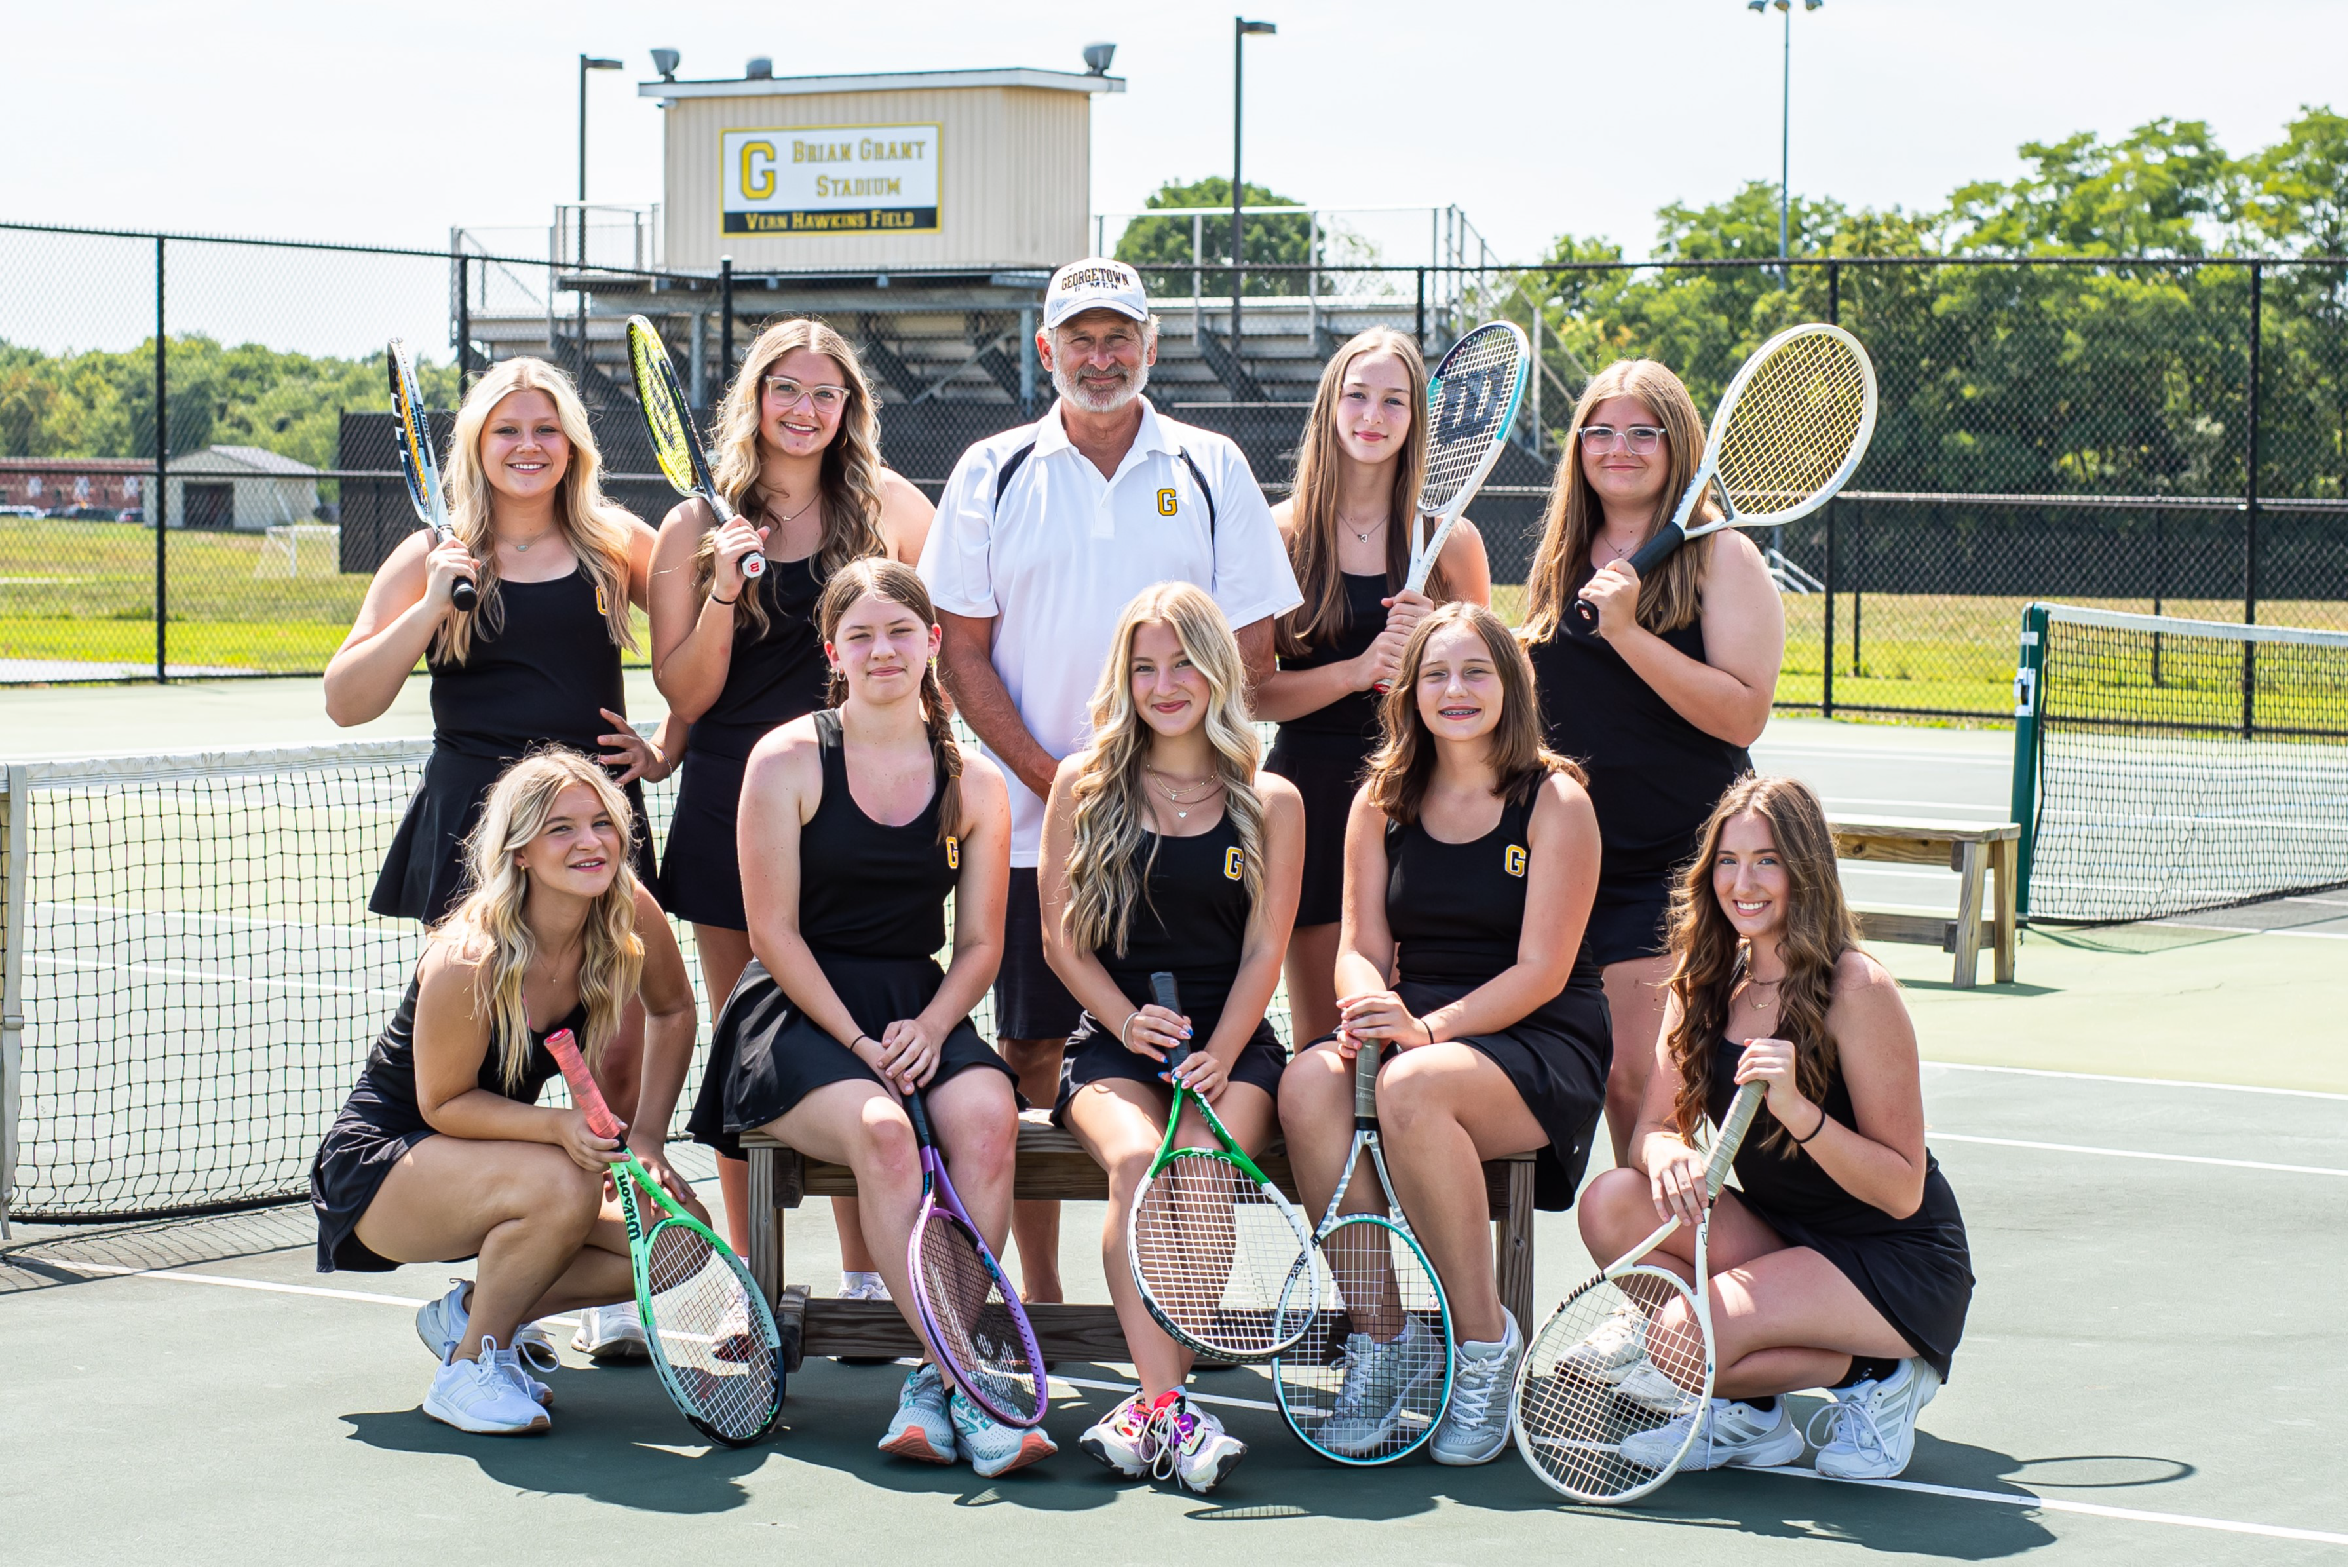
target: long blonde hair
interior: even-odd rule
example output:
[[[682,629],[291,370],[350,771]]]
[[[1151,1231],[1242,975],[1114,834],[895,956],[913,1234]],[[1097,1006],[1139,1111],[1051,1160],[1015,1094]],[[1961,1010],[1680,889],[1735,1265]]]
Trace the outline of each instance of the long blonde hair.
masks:
[[[888,553],[881,525],[883,466],[878,451],[878,424],[874,395],[854,349],[838,332],[819,318],[793,318],[772,323],[753,342],[718,412],[712,483],[736,512],[758,527],[765,500],[759,491],[764,381],[775,364],[792,352],[807,348],[836,362],[848,394],[838,430],[823,453],[819,483],[823,531],[816,556],[817,576],[824,579],[853,560]],[[715,530],[703,532],[693,558],[693,578],[698,593],[706,598],[714,576]],[[763,635],[769,620],[759,593],[745,590],[736,607],[736,618]]]
[[[497,404],[516,392],[539,391],[550,399],[571,453],[554,499],[555,524],[595,584],[616,646],[635,649],[629,596],[635,516],[605,494],[601,485],[602,460],[584,406],[568,375],[545,360],[525,357],[501,361],[489,369],[465,397],[456,415],[446,474],[447,504],[453,530],[478,564],[475,578],[480,603],[471,614],[446,617],[430,649],[435,662],[464,663],[476,625],[495,635],[504,625],[491,508],[492,491],[481,458],[481,435]]]
[[[1247,706],[1245,666],[1237,641],[1220,609],[1206,593],[1189,583],[1165,582],[1142,591],[1123,610],[1090,710],[1092,737],[1073,782],[1074,823],[1067,871],[1070,893],[1062,929],[1075,948],[1125,953],[1133,910],[1144,898],[1158,844],[1151,843],[1149,861],[1137,867],[1133,859],[1148,831],[1143,765],[1152,735],[1133,701],[1130,671],[1135,634],[1143,624],[1163,623],[1173,628],[1185,655],[1206,680],[1210,693],[1203,722],[1216,774],[1225,787],[1226,810],[1239,840],[1244,887],[1252,904],[1262,897],[1264,808],[1255,784],[1260,745]]]
[[[828,579],[817,607],[816,619],[823,643],[832,645],[841,620],[864,596],[872,595],[900,605],[913,612],[927,628],[938,626],[936,609],[917,572],[901,562],[885,556],[864,558],[850,563]],[[935,659],[924,667],[918,693],[930,742],[943,776],[937,794],[939,843],[958,835],[962,815],[959,789],[963,760],[954,734],[951,711],[941,686]],[[826,704],[837,709],[849,693],[845,675],[835,666],[831,675]]]
[[[1592,540],[1604,527],[1604,509],[1590,488],[1581,461],[1580,432],[1596,407],[1611,398],[1627,397],[1640,400],[1665,432],[1669,456],[1665,483],[1640,541],[1644,544],[1670,521],[1696,471],[1705,441],[1702,422],[1684,385],[1670,369],[1652,359],[1611,362],[1592,379],[1577,402],[1547,505],[1542,535],[1528,576],[1528,616],[1519,633],[1529,641],[1541,641],[1558,634],[1562,617],[1592,572],[1588,563]],[[1696,620],[1701,609],[1700,588],[1713,539],[1694,540],[1641,582],[1637,610],[1639,624],[1653,632],[1673,630]],[[1718,515],[1709,495],[1701,501],[1691,524]]]
[[[518,861],[519,852],[543,831],[558,794],[574,784],[592,788],[617,834],[621,848],[611,884],[594,902],[583,929],[578,989],[587,1013],[583,1053],[592,1064],[616,1035],[623,1010],[637,990],[645,948],[635,929],[637,882],[627,855],[634,816],[626,796],[600,766],[567,748],[547,747],[533,752],[508,768],[492,788],[479,823],[465,843],[470,891],[429,935],[488,961],[476,984],[476,1015],[487,1011],[502,1082],[510,1088],[523,1081],[532,1046],[523,981],[540,948],[525,916],[530,878]]]
[[[1387,352],[1396,356],[1407,371],[1412,423],[1406,443],[1393,462],[1388,516],[1386,577],[1391,589],[1402,587],[1409,568],[1411,527],[1428,459],[1427,369],[1416,339],[1390,327],[1372,327],[1349,340],[1324,367],[1299,452],[1288,553],[1305,602],[1278,622],[1278,653],[1294,659],[1335,638],[1346,614],[1346,596],[1339,566],[1338,497],[1343,453],[1337,436],[1340,401],[1348,370],[1361,358]],[[1440,568],[1430,576],[1425,592],[1439,601],[1449,597],[1449,585]]]
[[[1552,773],[1562,773],[1587,785],[1588,776],[1575,762],[1547,749],[1530,658],[1496,613],[1465,599],[1439,606],[1417,625],[1400,657],[1400,668],[1380,708],[1384,741],[1366,765],[1364,782],[1370,802],[1392,822],[1408,825],[1418,819],[1435,769],[1436,751],[1419,710],[1417,686],[1427,647],[1439,629],[1461,624],[1476,630],[1493,660],[1501,687],[1502,713],[1486,741],[1496,795],[1523,805]]]
[[[1857,927],[1841,888],[1833,835],[1818,796],[1801,780],[1750,774],[1729,785],[1703,826],[1699,853],[1686,865],[1673,890],[1670,927],[1674,967],[1667,983],[1681,1010],[1666,1045],[1681,1078],[1673,1115],[1682,1137],[1692,1138],[1706,1118],[1716,1043],[1724,1038],[1733,989],[1747,970],[1751,953],[1721,908],[1713,885],[1713,865],[1728,822],[1750,812],[1764,820],[1789,888],[1777,948],[1785,970],[1778,989],[1777,1033],[1796,1046],[1796,1085],[1812,1102],[1823,1104],[1837,1058],[1837,1046],[1826,1025],[1836,971],[1842,956],[1858,945]],[[1770,1147],[1791,1147],[1792,1134],[1781,1126],[1765,1140]]]

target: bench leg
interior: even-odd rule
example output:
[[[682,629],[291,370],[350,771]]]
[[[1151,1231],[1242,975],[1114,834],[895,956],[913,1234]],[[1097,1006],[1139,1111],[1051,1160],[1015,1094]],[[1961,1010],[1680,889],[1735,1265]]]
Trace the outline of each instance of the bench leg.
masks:
[[[2019,839],[2009,838],[1997,841],[1992,846],[1992,866],[1996,886],[1994,947],[1994,981],[2000,984],[2011,983],[2014,980],[2017,940],[2017,875],[2019,867]]]
[[[1976,982],[1981,931],[1985,846],[1979,841],[1964,841],[1953,846],[1953,857],[1961,878],[1959,898],[1954,986],[1962,989],[1972,988]]]
[[[1509,1165],[1507,1210],[1499,1224],[1495,1257],[1495,1288],[1504,1306],[1516,1317],[1522,1333],[1530,1337],[1537,1326],[1531,1320],[1533,1292],[1533,1226],[1535,1211],[1535,1164],[1531,1161],[1517,1161]]]
[[[756,1147],[746,1151],[749,1167],[747,1230],[750,1241],[750,1257],[746,1260],[754,1281],[770,1304],[781,1303],[783,1275],[783,1213],[774,1199],[776,1150]]]

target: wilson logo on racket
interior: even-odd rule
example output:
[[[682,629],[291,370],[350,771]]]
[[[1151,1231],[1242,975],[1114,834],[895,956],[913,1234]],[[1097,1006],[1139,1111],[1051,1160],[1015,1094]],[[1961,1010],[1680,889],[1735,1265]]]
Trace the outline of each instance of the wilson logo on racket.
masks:
[[[1158,490],[1156,493],[1156,510],[1161,516],[1174,517],[1178,512],[1178,492],[1170,487]]]
[[[1243,879],[1244,867],[1244,857],[1242,849],[1237,846],[1226,849],[1224,858],[1223,874],[1228,879],[1237,881]]]
[[[1434,390],[1437,408],[1433,439],[1439,441],[1454,441],[1483,425],[1499,391],[1496,376],[1489,370],[1472,370],[1448,378]]]
[[[959,862],[958,837],[949,836],[945,844],[947,864],[950,869],[958,869]]]
[[[1527,852],[1525,846],[1511,844],[1505,849],[1504,865],[1506,873],[1511,877],[1522,878],[1526,875],[1527,861]]]

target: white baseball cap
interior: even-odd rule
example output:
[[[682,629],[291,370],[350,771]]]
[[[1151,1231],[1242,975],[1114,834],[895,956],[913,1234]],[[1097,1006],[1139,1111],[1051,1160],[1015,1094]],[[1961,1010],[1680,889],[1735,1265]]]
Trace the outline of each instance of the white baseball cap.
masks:
[[[1052,276],[1044,300],[1043,327],[1051,330],[1073,316],[1093,309],[1109,309],[1140,322],[1146,322],[1151,313],[1142,278],[1133,267],[1109,257],[1090,257],[1062,266]]]

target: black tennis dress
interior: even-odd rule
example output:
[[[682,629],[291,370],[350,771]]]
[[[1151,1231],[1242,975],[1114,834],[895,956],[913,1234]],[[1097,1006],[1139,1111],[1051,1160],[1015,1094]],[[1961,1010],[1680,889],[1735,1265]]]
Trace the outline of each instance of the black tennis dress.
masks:
[[[935,956],[946,942],[944,907],[958,878],[959,843],[938,836],[938,787],[916,820],[895,827],[874,822],[858,807],[849,788],[839,712],[826,709],[813,717],[821,745],[823,784],[819,807],[800,831],[801,933],[840,1001],[864,1033],[877,1041],[891,1022],[916,1017],[932,1001],[945,978]],[[703,1085],[688,1125],[696,1140],[740,1158],[740,1134],[767,1125],[825,1085],[856,1079],[883,1082],[864,1062],[795,1005],[761,962],[752,959],[716,1020]],[[968,1068],[985,1067],[1013,1075],[965,1017],[944,1040],[932,1088]]]
[[[1367,690],[1348,693],[1322,708],[1281,723],[1265,769],[1291,780],[1303,798],[1305,815],[1304,861],[1296,927],[1332,923],[1341,919],[1346,824],[1364,766],[1382,739],[1378,693]],[[1300,656],[1279,659],[1282,670],[1308,670],[1347,661],[1363,655],[1385,628],[1387,612],[1381,601],[1392,593],[1385,574],[1343,574],[1346,617],[1334,639]]]
[[[584,566],[564,577],[541,582],[500,582],[502,627],[492,636],[485,623],[475,627],[467,661],[430,663],[434,742],[419,787],[398,826],[367,906],[374,914],[437,922],[466,891],[463,842],[478,822],[492,786],[512,763],[537,745],[557,743],[594,758],[603,752],[597,738],[614,730],[599,711],[626,711],[620,653],[600,606],[601,592]],[[652,886],[654,867],[641,784],[632,782],[624,791],[636,816],[629,859],[638,877]]]
[[[1154,1001],[1149,976],[1161,970],[1175,975],[1183,1013],[1191,1020],[1193,1047],[1204,1050],[1212,1038],[1238,971],[1251,904],[1246,887],[1239,836],[1227,810],[1214,826],[1198,836],[1173,838],[1145,832],[1133,859],[1145,895],[1130,917],[1125,954],[1097,948],[1093,953],[1135,1009]],[[1093,1081],[1119,1077],[1163,1087],[1164,1063],[1127,1048],[1117,1035],[1125,1017],[1102,1021],[1085,1012],[1067,1043],[1053,1114],[1055,1125],[1066,1126],[1067,1107],[1077,1091]],[[1269,1023],[1260,1017],[1228,1073],[1230,1081],[1252,1085],[1276,1096],[1288,1055]]]
[[[1529,646],[1550,746],[1584,765],[1604,849],[1599,880],[1586,935],[1586,950],[1602,966],[1665,951],[1664,919],[1673,876],[1697,850],[1702,828],[1729,784],[1753,770],[1747,749],[1708,735],[1677,713],[1607,642],[1568,610],[1553,637]],[[1702,662],[1705,652],[1701,623],[1658,634],[1673,649]]]
[[[1537,785],[1527,784],[1525,800],[1508,800],[1495,828],[1476,840],[1455,845],[1434,839],[1421,824],[1389,824],[1384,837],[1389,867],[1386,914],[1398,946],[1396,995],[1417,1016],[1464,996],[1516,964],[1525,917],[1531,802]],[[1562,992],[1504,1030],[1457,1038],[1495,1061],[1551,1140],[1537,1156],[1536,1200],[1540,1209],[1571,1208],[1603,1106],[1612,1049],[1610,1020],[1599,968],[1585,945]]]
[[[357,1238],[357,1227],[393,1167],[414,1145],[438,1134],[422,1116],[417,1100],[413,1034],[419,984],[413,977],[402,999],[370,1051],[356,1085],[316,1153],[311,1174],[311,1199],[318,1223],[317,1271],[387,1272],[401,1265],[374,1252]],[[495,1041],[485,1054],[477,1082],[481,1088],[529,1106],[560,1069],[543,1042],[561,1029],[584,1033],[587,1012],[584,1001],[545,1031],[533,1031],[531,1054],[522,1081],[509,1088],[502,1078],[501,1052]]]
[[[748,757],[759,740],[774,728],[824,706],[830,674],[813,615],[823,587],[816,555],[792,561],[770,560],[767,569],[745,587],[759,594],[769,621],[763,634],[746,618],[737,617],[726,680],[717,701],[688,729],[677,803],[664,848],[659,892],[664,909],[681,919],[737,930],[747,929],[736,837],[739,798]]]
[[[1805,1151],[1764,1147],[1779,1124],[1766,1106],[1760,1110],[1734,1160],[1740,1199],[1789,1246],[1811,1247],[1837,1266],[1946,1382],[1962,1333],[1974,1282],[1966,1231],[1953,1191],[1929,1149],[1921,1205],[1908,1219],[1898,1219],[1848,1193]],[[1718,1122],[1729,1110],[1743,1045],[1724,1038],[1716,1044],[1708,1099],[1708,1111]],[[1831,1073],[1823,1104],[1827,1115],[1848,1128],[1856,1124],[1849,1093],[1839,1064]]]

